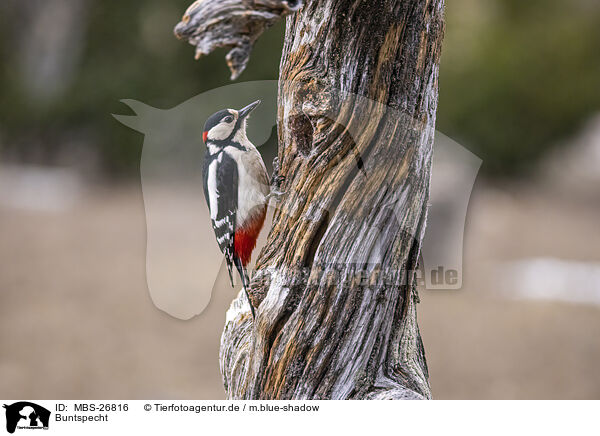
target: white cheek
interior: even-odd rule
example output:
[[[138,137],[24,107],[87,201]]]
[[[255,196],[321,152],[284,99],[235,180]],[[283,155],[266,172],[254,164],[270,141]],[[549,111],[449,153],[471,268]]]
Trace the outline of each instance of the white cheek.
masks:
[[[221,123],[210,130],[208,135],[209,139],[218,140],[222,140],[228,138],[231,133],[233,129],[233,123],[227,124]]]
[[[234,141],[244,145],[249,142],[245,131],[245,125],[244,125],[237,131],[234,137]]]

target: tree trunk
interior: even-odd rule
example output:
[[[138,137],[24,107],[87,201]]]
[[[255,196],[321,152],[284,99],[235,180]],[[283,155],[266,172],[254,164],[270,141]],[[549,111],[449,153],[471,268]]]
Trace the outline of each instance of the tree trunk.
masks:
[[[426,219],[434,130],[438,96],[438,69],[443,33],[444,0],[313,0],[301,5],[296,2],[239,0],[239,6],[248,10],[267,9],[279,16],[289,13],[280,71],[278,116],[280,176],[285,177],[282,187],[285,193],[276,210],[266,246],[260,254],[249,291],[258,315],[253,322],[243,296],[236,298],[228,312],[221,344],[221,370],[229,399],[401,399],[430,398],[427,367],[416,319],[418,265]],[[236,26],[244,42],[246,61],[251,45],[263,29],[246,23]],[[203,38],[216,31],[202,30]],[[230,15],[222,9],[222,19]],[[236,47],[235,41],[225,44]]]

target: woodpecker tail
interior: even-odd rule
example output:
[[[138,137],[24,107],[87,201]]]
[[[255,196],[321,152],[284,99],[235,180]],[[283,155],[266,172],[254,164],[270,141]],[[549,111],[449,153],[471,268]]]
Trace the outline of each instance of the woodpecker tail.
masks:
[[[253,319],[255,318],[255,311],[253,306],[248,292],[249,278],[246,270],[239,257],[234,255],[233,257],[235,265],[238,271],[242,281],[244,291],[248,300],[250,306],[251,312]]]
[[[232,249],[226,249],[225,252],[226,262],[230,280],[230,282],[233,288],[235,286],[234,282],[233,273],[233,265],[235,262],[235,256]]]

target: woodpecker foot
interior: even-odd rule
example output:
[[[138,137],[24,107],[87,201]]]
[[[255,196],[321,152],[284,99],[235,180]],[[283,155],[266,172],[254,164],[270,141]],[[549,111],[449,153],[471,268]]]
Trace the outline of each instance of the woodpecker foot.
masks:
[[[275,199],[277,203],[285,193],[286,195],[286,191],[278,191],[271,189],[271,191],[266,197],[267,202],[268,202],[272,199]]]
[[[271,178],[270,183],[273,188],[274,184],[278,189],[280,185],[284,178],[283,177],[279,175],[280,166],[279,162],[279,158],[276,156],[273,160],[272,164],[273,168],[273,172]]]
[[[279,175],[279,160],[276,156],[273,161],[273,173],[270,182],[270,192],[267,196],[267,201],[269,201],[272,197],[278,201],[286,192],[286,191],[281,190],[281,186],[282,186],[285,180],[284,176]]]
[[[271,179],[271,190],[274,191],[280,191],[281,186],[282,186],[285,181],[285,177],[284,176],[276,175],[274,174]]]

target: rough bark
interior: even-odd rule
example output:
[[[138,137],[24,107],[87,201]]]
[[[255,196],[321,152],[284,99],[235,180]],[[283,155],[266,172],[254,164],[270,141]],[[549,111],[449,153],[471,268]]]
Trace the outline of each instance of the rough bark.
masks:
[[[443,0],[317,0],[306,2],[300,10],[289,17],[280,69],[278,122],[280,175],[286,178],[282,187],[286,192],[277,209],[266,246],[260,253],[250,291],[258,317],[253,321],[243,297],[234,301],[228,312],[221,345],[221,368],[228,397],[244,399],[402,399],[431,398],[427,369],[416,317],[416,279],[422,240],[426,221],[434,128],[438,94],[438,67],[443,35]],[[243,7],[256,7],[243,1]]]
[[[197,0],[187,10],[181,20],[174,29],[175,35],[180,39],[188,40],[190,44],[196,46],[196,60],[218,48],[223,47],[231,48],[226,57],[227,63],[231,71],[231,80],[237,79],[247,65],[253,45],[260,35],[269,27],[285,15],[300,8],[302,4],[302,0]]]

